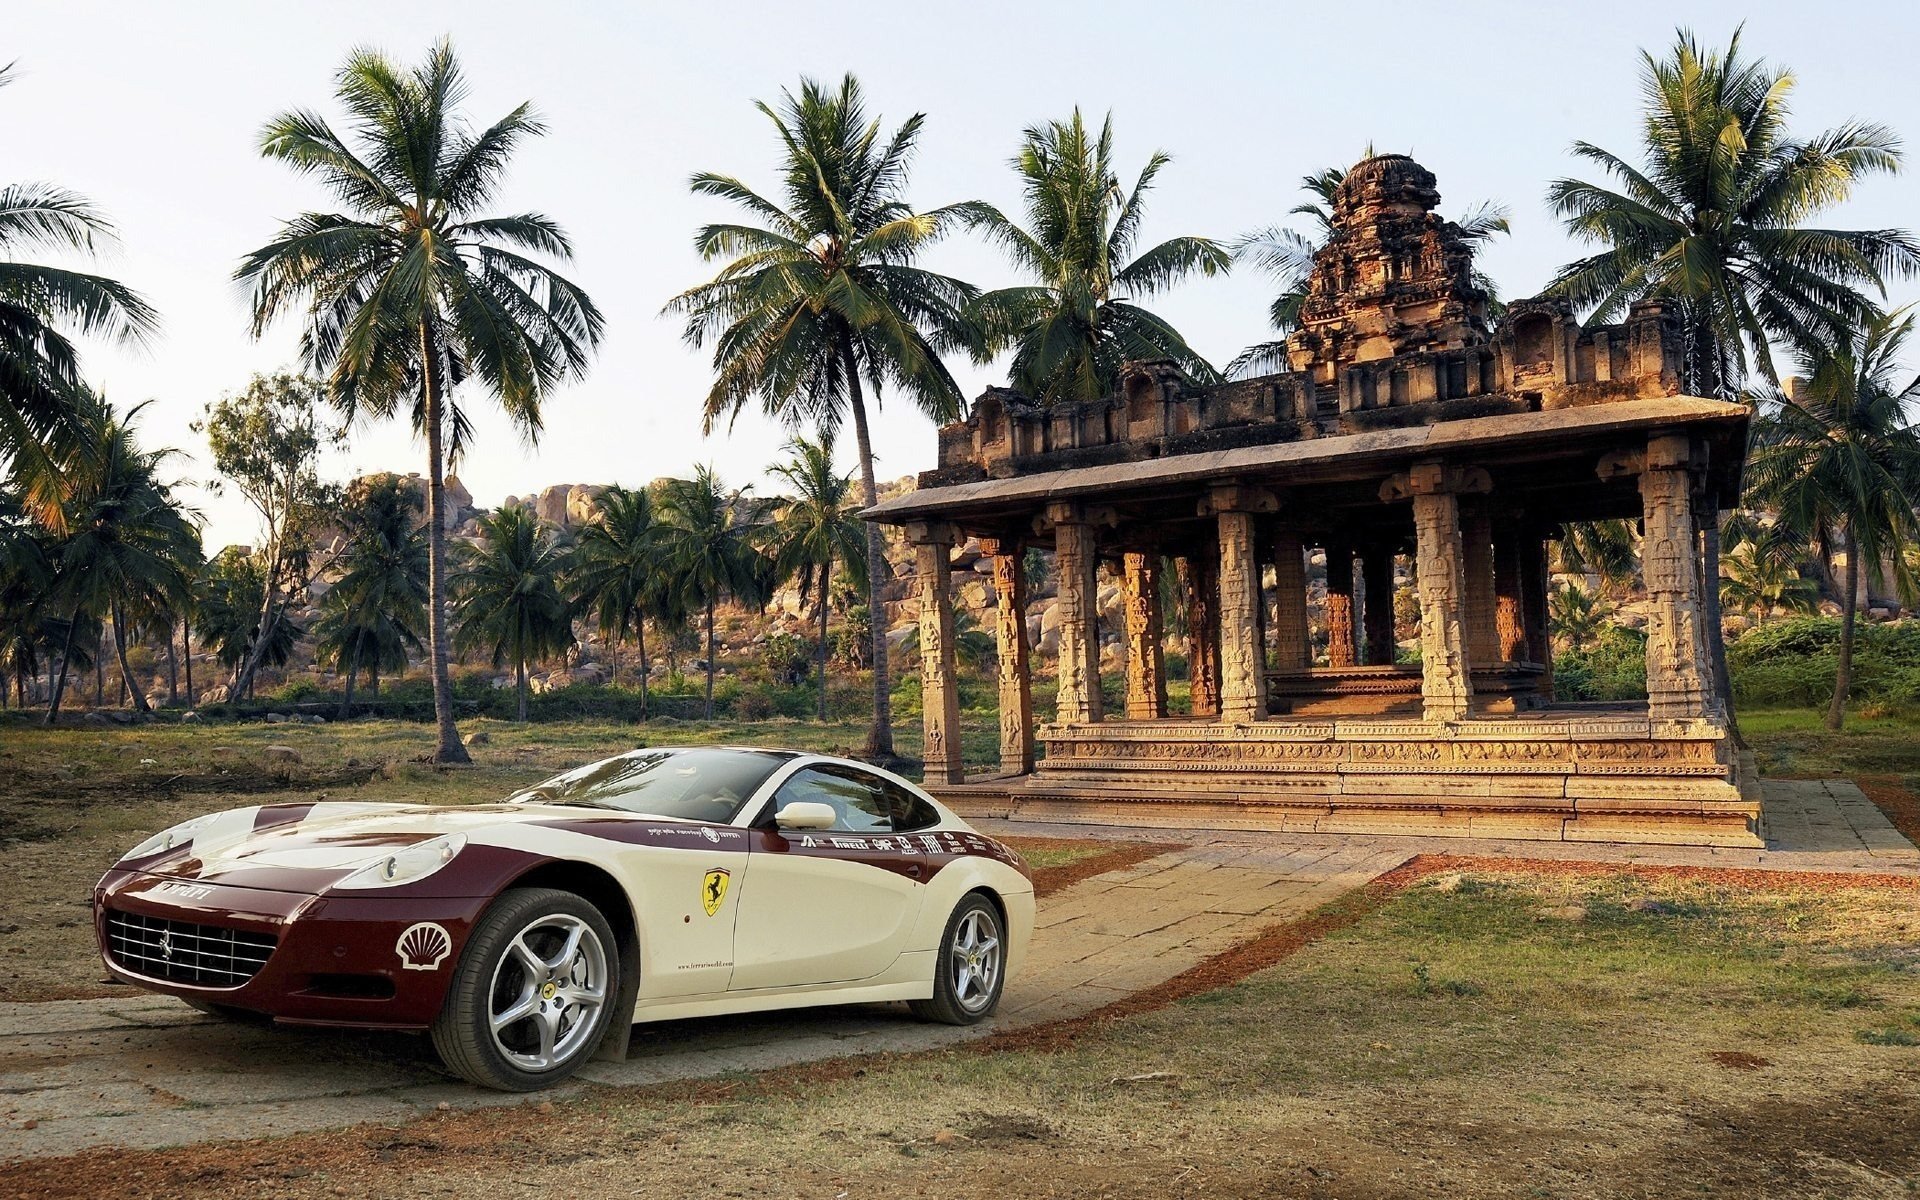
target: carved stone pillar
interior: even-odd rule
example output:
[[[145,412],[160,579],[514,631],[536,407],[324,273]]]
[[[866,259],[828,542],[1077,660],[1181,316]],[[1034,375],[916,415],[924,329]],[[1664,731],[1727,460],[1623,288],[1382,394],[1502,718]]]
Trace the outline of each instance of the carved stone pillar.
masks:
[[[1217,550],[1204,546],[1198,554],[1177,560],[1177,569],[1187,613],[1189,678],[1192,716],[1212,719],[1220,714],[1220,694]]]
[[[948,588],[954,532],[951,526],[936,522],[915,522],[907,527],[908,539],[914,546],[921,660],[925,777],[929,783],[964,783],[960,738],[958,693],[954,659],[954,617]]]
[[[1221,720],[1244,724],[1264,718],[1266,706],[1266,674],[1259,619],[1261,570],[1255,550],[1254,513],[1274,511],[1278,504],[1270,493],[1234,484],[1215,485],[1201,509],[1217,516],[1220,550],[1218,585],[1220,634]]]
[[[1397,654],[1394,613],[1394,556],[1391,544],[1377,543],[1364,550],[1362,561],[1362,579],[1364,590],[1363,624],[1365,635],[1365,662],[1373,666],[1390,666],[1395,662]]]
[[[1551,702],[1553,698],[1551,633],[1549,612],[1550,566],[1546,543],[1537,530],[1527,530],[1519,542],[1520,572],[1523,595],[1526,658],[1543,668],[1538,692],[1544,701]]]
[[[1493,560],[1494,574],[1496,651],[1498,659],[1504,662],[1516,662],[1528,659],[1522,559],[1521,530],[1514,521],[1497,521],[1494,526]]]
[[[1157,720],[1166,717],[1166,686],[1163,647],[1163,624],[1160,605],[1160,559],[1157,553],[1126,552],[1122,570],[1127,653],[1126,717],[1137,720]]]
[[[1032,721],[1030,650],[1026,627],[1027,589],[1024,567],[1024,548],[1018,540],[1010,538],[986,538],[981,541],[982,552],[990,557],[995,598],[995,630],[998,649],[998,707],[1001,769],[1004,774],[1028,774],[1034,769],[1035,749]]]
[[[1484,502],[1474,501],[1461,506],[1464,581],[1466,590],[1464,598],[1469,654],[1475,664],[1490,664],[1500,659],[1496,612],[1496,588],[1493,543],[1493,524],[1490,510]]]
[[[1275,667],[1281,670],[1303,670],[1311,665],[1306,598],[1306,573],[1302,541],[1297,531],[1283,528],[1275,532],[1274,560],[1276,583],[1275,628]]]
[[[1710,687],[1700,610],[1696,523],[1693,518],[1690,473],[1692,456],[1690,440],[1683,435],[1657,435],[1649,439],[1645,463],[1640,479],[1644,526],[1642,569],[1649,598],[1647,673],[1650,716],[1656,720],[1697,718],[1705,716]]]
[[[1057,603],[1060,619],[1057,716],[1061,723],[1097,722],[1104,718],[1099,675],[1099,647],[1096,632],[1097,610],[1097,562],[1092,528],[1077,504],[1053,504],[1047,515],[1054,527],[1056,541]]]
[[[1353,551],[1350,545],[1342,541],[1328,540],[1325,546],[1327,578],[1326,618],[1329,632],[1329,665],[1336,668],[1356,666],[1355,610],[1353,600]]]
[[[1423,714],[1427,720],[1450,721],[1466,717],[1472,703],[1465,615],[1465,572],[1457,493],[1488,490],[1486,472],[1428,461],[1390,479],[1380,492],[1384,501],[1411,499],[1416,535],[1416,574],[1421,613],[1422,681]]]

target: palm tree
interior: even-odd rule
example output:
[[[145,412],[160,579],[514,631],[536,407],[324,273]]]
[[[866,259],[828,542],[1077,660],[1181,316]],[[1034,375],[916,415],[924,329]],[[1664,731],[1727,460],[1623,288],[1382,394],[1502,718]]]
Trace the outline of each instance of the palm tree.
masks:
[[[1113,165],[1113,132],[1110,114],[1094,138],[1076,107],[1070,119],[1028,128],[1013,164],[1023,183],[1024,228],[988,204],[976,203],[965,207],[970,225],[1001,246],[1034,283],[982,294],[973,306],[982,337],[981,358],[1012,349],[1010,381],[1015,389],[1045,404],[1097,399],[1118,391],[1121,368],[1128,360],[1169,359],[1196,381],[1217,382],[1219,374],[1168,322],[1138,304],[1198,272],[1210,276],[1228,271],[1232,255],[1209,238],[1177,237],[1135,254],[1147,193],[1171,157],[1161,151],[1151,155],[1130,189],[1123,189]]]
[[[661,484],[660,504],[668,564],[687,608],[704,612],[705,670],[705,719],[712,720],[717,660],[715,629],[716,606],[726,598],[751,606],[763,602],[766,575],[759,548],[764,526],[763,506],[740,490],[729,492],[710,466],[700,466],[693,479],[670,479]]]
[[[132,626],[185,597],[191,572],[201,557],[199,533],[160,471],[176,451],[141,449],[134,424],[144,405],[136,406],[123,416],[103,399],[89,398],[74,417],[75,438],[70,456],[57,464],[68,497],[64,506],[66,534],[57,541],[49,598],[68,623],[59,678],[55,682],[46,718],[48,725],[57,720],[75,633],[88,620],[110,619],[122,677],[138,712],[151,711],[143,688],[135,682],[126,651]]]
[[[1693,394],[1732,399],[1751,361],[1769,381],[1775,377],[1769,342],[1799,346],[1852,337],[1846,331],[1870,315],[1863,288],[1881,292],[1888,274],[1911,275],[1920,265],[1920,244],[1900,229],[1853,231],[1805,227],[1818,213],[1847,199],[1861,178],[1900,167],[1898,138],[1886,126],[1852,121],[1802,140],[1789,136],[1786,126],[1792,74],[1742,57],[1737,30],[1724,52],[1706,50],[1684,29],[1665,57],[1642,55],[1642,166],[1581,140],[1572,150],[1618,181],[1617,189],[1568,178],[1550,185],[1548,201],[1573,237],[1605,248],[1563,267],[1548,288],[1602,321],[1614,319],[1633,301],[1653,296],[1674,304],[1682,318],[1686,343],[1682,383]],[[1704,594],[1716,692],[1732,716],[1717,588]],[[1708,578],[1719,577],[1720,533],[1710,524],[1702,544]]]
[[[1905,310],[1870,319],[1857,334],[1832,350],[1802,350],[1796,358],[1807,385],[1791,394],[1777,390],[1762,396],[1750,470],[1752,495],[1779,511],[1779,524],[1797,538],[1846,553],[1841,590],[1841,636],[1835,689],[1825,723],[1833,731],[1842,728],[1850,680],[1861,559],[1889,564],[1904,602],[1920,595],[1920,582],[1903,550],[1920,537],[1920,428],[1908,406],[1920,398],[1920,378],[1897,382],[1898,358],[1916,323]]]
[[[263,634],[260,626],[268,564],[259,555],[243,553],[239,547],[229,547],[209,561],[197,580],[191,598],[193,628],[199,632],[203,645],[212,647],[217,660],[228,670],[227,700],[239,701],[246,690],[240,687],[242,666],[251,658],[255,642],[265,636],[259,662],[277,668],[290,660],[295,644],[307,631],[290,619],[284,608],[278,609]]]
[[[345,548],[339,560],[342,574],[323,600],[316,652],[343,673],[347,681],[339,714],[343,718],[350,713],[357,674],[365,667],[376,685],[381,671],[404,670],[411,652],[421,650],[428,593],[428,540],[417,519],[423,506],[419,492],[390,475],[359,484],[341,515],[341,533]]]
[[[473,426],[455,398],[454,387],[469,381],[493,397],[530,442],[542,429],[542,402],[555,387],[584,373],[602,332],[603,318],[585,292],[533,255],[565,262],[572,246],[556,222],[537,212],[489,216],[514,148],[546,128],[524,103],[487,128],[473,133],[460,117],[467,89],[450,44],[443,41],[412,71],[371,50],[356,51],[337,75],[337,96],[351,118],[351,144],[314,113],[299,110],[276,117],[262,131],[261,153],[317,178],[348,208],[346,213],[307,213],[286,223],[274,240],[245,257],[235,277],[253,286],[253,330],[257,336],[288,310],[304,309],[303,355],[309,368],[326,378],[332,400],[350,420],[362,412],[384,419],[406,408],[428,451],[429,626],[437,729],[436,762],[470,762],[454,723],[448,660],[444,470],[459,459]]]
[[[856,587],[866,587],[866,566],[862,554],[866,534],[852,499],[852,476],[835,468],[833,440],[825,436],[815,440],[797,438],[787,443],[790,459],[771,468],[789,491],[770,530],[777,579],[798,579],[802,606],[812,599],[818,620],[817,670],[818,678],[817,718],[824,722],[828,717],[826,668],[829,648],[828,626],[831,588],[836,560]]]
[[[567,555],[557,538],[526,508],[512,505],[480,519],[479,543],[464,548],[456,590],[457,645],[463,653],[472,648],[486,649],[495,668],[511,663],[516,673],[518,721],[528,720],[527,664],[566,652],[574,643],[571,608],[560,588]]]
[[[13,475],[33,515],[56,530],[63,518],[56,446],[86,403],[71,333],[140,345],[158,329],[158,316],[145,299],[119,282],[100,275],[18,261],[19,252],[44,249],[92,254],[113,241],[113,227],[88,199],[44,182],[0,186],[0,472]],[[0,66],[0,88],[10,82],[10,67]]]
[[[1603,596],[1587,592],[1576,584],[1566,583],[1552,591],[1549,596],[1549,626],[1566,649],[1578,649],[1590,643],[1612,617],[1612,607]]]
[[[17,692],[20,708],[30,704],[29,680],[37,692],[37,677],[58,641],[49,593],[56,574],[55,536],[39,523],[28,519],[14,496],[0,492],[0,707],[5,707],[8,684]]]
[[[1775,532],[1766,536],[1745,541],[1724,557],[1720,588],[1723,605],[1753,614],[1756,627],[1762,625],[1775,608],[1784,608],[1791,612],[1810,613],[1817,608],[1818,586],[1814,581],[1803,577],[1795,566],[1793,547]]]
[[[1633,584],[1639,571],[1639,537],[1633,522],[1622,519],[1565,523],[1555,544],[1556,557],[1555,568],[1562,573],[1599,575],[1603,585],[1622,587]]]
[[[641,712],[644,719],[649,707],[649,667],[646,640],[646,621],[665,612],[673,581],[666,566],[662,531],[649,492],[614,486],[599,496],[597,517],[581,531],[569,573],[569,585],[577,610],[594,614],[603,635],[612,637],[617,648],[631,630],[637,642]]]
[[[711,224],[697,232],[694,244],[705,260],[729,259],[715,278],[674,298],[666,308],[686,317],[685,339],[694,347],[714,346],[715,381],[704,403],[707,430],[757,400],[766,413],[797,429],[812,427],[824,437],[850,418],[854,428],[864,507],[879,499],[866,405],[869,390],[877,408],[887,386],[905,393],[921,412],[939,424],[957,419],[963,400],[939,353],[975,344],[963,314],[977,289],[913,265],[920,252],[940,238],[960,212],[953,207],[916,213],[904,198],[910,163],[925,116],[916,113],[883,140],[880,119],[868,119],[860,84],[849,74],[835,90],[804,79],[798,95],[785,91],[780,109],[758,102],[781,139],[783,207],[730,176],[701,173],[690,181],[694,193],[732,201],[756,224]],[[869,758],[893,757],[884,621],[874,623],[873,713],[865,749]],[[889,576],[878,525],[866,534],[868,606],[880,612],[880,589]]]
[[[1313,199],[1289,209],[1289,215],[1306,216],[1313,230],[1307,234],[1281,225],[1266,226],[1247,235],[1231,247],[1236,260],[1249,260],[1256,269],[1272,278],[1280,289],[1269,310],[1270,324],[1279,338],[1247,347],[1227,367],[1228,374],[1237,377],[1288,370],[1285,336],[1298,327],[1316,254],[1332,240],[1334,198],[1348,171],[1331,166],[1302,178],[1301,186]],[[1470,209],[1456,222],[1463,239],[1476,249],[1496,236],[1510,233],[1510,210],[1504,205],[1484,200]],[[1497,318],[1502,311],[1497,284],[1475,265],[1472,282],[1489,296],[1489,314]],[[1363,158],[1374,156],[1371,145]]]

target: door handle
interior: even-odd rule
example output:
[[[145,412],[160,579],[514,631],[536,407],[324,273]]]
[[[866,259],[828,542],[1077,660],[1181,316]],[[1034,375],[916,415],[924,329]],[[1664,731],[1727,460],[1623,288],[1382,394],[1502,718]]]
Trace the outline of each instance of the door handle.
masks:
[[[920,863],[915,862],[907,865],[906,872],[909,877],[915,879],[919,879],[924,871]]]

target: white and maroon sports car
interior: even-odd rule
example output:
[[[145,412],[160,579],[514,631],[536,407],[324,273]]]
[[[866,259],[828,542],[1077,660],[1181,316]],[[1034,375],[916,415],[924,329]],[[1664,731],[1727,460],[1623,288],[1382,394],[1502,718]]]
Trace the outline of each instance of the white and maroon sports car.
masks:
[[[977,832],[910,783],[864,764],[807,754],[743,748],[642,749],[576,769],[492,804],[470,807],[318,802],[249,807],[196,818],[142,841],[106,874],[94,890],[96,931],[108,969],[122,981],[179,997],[210,1012],[267,1015],[282,1023],[428,1031],[449,1067],[479,1084],[510,1090],[533,1090],[563,1079],[591,1056],[623,1056],[632,1022],[813,1005],[905,1000],[923,1018],[966,1025],[990,1015],[1020,962],[1035,919],[1031,875],[1015,851]]]

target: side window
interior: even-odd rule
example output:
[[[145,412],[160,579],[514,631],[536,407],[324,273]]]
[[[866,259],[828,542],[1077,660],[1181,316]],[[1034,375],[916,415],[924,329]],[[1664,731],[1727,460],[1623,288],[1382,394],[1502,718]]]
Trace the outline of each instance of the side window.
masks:
[[[888,781],[885,785],[893,831],[908,832],[928,828],[940,820],[939,814],[925,798],[909,789]]]
[[[833,830],[852,832],[886,832],[892,828],[883,781],[859,772],[810,767],[799,771],[781,786],[774,800],[774,812],[788,804],[799,802],[825,803],[838,814]]]

